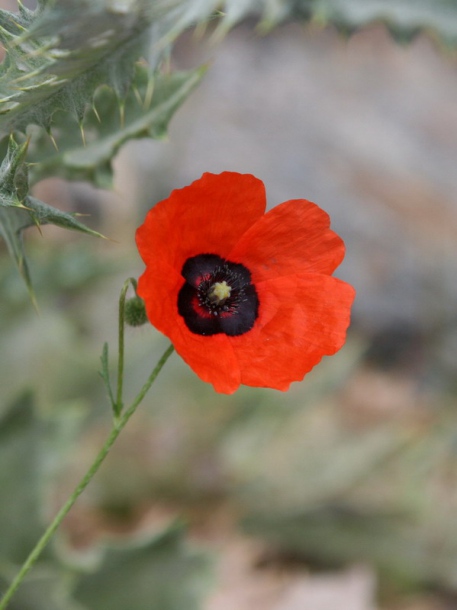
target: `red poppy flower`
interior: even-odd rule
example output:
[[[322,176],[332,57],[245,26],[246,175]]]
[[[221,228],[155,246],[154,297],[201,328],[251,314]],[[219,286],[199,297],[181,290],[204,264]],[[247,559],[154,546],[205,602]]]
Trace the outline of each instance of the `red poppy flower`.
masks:
[[[355,293],[353,287],[330,275],[344,258],[344,243],[329,227],[329,216],[316,205],[306,200],[286,201],[265,214],[266,201],[264,184],[252,175],[225,172],[219,175],[206,173],[191,185],[172,192],[170,196],[151,209],[136,235],[138,249],[146,265],[146,270],[139,280],[138,293],[144,300],[149,321],[171,339],[177,352],[203,380],[211,383],[218,392],[232,393],[242,384],[287,390],[292,381],[298,381],[326,355],[334,354],[344,343]]]

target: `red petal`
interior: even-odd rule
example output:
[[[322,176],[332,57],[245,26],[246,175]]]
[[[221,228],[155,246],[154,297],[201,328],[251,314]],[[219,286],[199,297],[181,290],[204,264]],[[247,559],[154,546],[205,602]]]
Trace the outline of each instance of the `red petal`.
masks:
[[[335,353],[344,343],[354,291],[349,285],[329,276],[344,256],[344,243],[329,228],[329,219],[326,213],[313,204],[304,200],[288,201],[264,216],[265,198],[263,183],[252,176],[226,172],[220,175],[205,174],[190,186],[176,191],[149,212],[144,224],[137,231],[138,248],[148,267],[139,280],[138,293],[145,301],[150,322],[170,338],[179,354],[203,380],[212,383],[217,391],[227,393],[235,391],[241,383],[285,390],[292,381],[299,380],[325,355]],[[260,300],[259,316],[252,330],[238,337],[229,337],[223,334],[207,337],[191,333],[177,310],[177,295],[184,281],[181,275],[182,266],[188,258],[203,253],[214,253],[245,265],[250,269]]]
[[[213,384],[215,390],[220,393],[231,394],[237,390],[241,382],[240,370],[237,359],[228,337],[224,334],[219,334],[208,337],[192,334],[181,320],[178,328],[179,332],[173,340],[175,349],[200,378],[204,381]]]
[[[138,293],[145,301],[150,322],[170,338],[179,354],[204,381],[211,382],[217,391],[227,393],[235,391],[240,383],[240,370],[228,337],[222,334],[210,337],[200,336],[190,332],[177,310],[177,295],[184,281],[180,273],[186,258],[203,253],[214,253],[225,257],[243,233],[264,214],[265,206],[265,191],[263,183],[252,175],[225,172],[219,175],[206,174],[189,186],[172,192],[169,198],[157,204],[147,215],[145,222],[137,231],[136,238],[139,251],[147,266],[145,273],[139,278]]]
[[[330,223],[329,215],[313,203],[306,200],[291,200],[274,208],[262,217],[246,231],[227,257],[235,262],[242,262],[251,271],[254,283],[271,278],[303,272],[313,272],[331,274],[343,259],[345,250],[343,240],[329,229]]]
[[[144,300],[146,309],[150,322],[159,330],[171,338],[170,334],[180,318],[177,309],[177,294],[184,281],[180,274],[174,269],[164,263],[158,268],[149,265],[139,279],[137,291],[139,296]]]
[[[355,295],[354,289],[349,285],[336,278],[330,276],[317,274],[300,274],[257,283],[260,304],[259,317],[253,329],[244,335],[230,339],[235,351],[241,373],[241,384],[287,390],[292,381],[298,381],[318,363],[324,355],[331,355],[340,349],[345,342],[346,332],[350,319],[350,308]]]
[[[223,334],[207,337],[191,333],[177,310],[177,294],[184,280],[176,270],[163,263],[160,268],[148,267],[138,281],[138,294],[144,299],[149,321],[159,330],[169,337],[176,350],[200,378],[213,384],[216,391],[224,393],[232,393],[240,386],[240,372],[235,354],[227,336]]]
[[[187,258],[204,253],[213,253],[226,257],[242,234],[265,213],[265,189],[263,183],[252,175],[225,172],[218,175],[206,173],[198,180],[186,187],[173,191],[167,199],[160,202],[150,210],[143,225],[137,231],[136,237],[138,248],[143,259],[148,264],[156,264],[157,260],[167,261],[169,265],[180,271]]]

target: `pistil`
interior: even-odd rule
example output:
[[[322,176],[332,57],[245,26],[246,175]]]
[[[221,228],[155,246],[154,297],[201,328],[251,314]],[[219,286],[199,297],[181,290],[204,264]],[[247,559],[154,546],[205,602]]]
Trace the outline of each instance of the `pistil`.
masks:
[[[223,305],[230,296],[232,288],[225,280],[221,282],[216,282],[212,285],[208,291],[207,296],[210,303],[214,305],[219,306]]]

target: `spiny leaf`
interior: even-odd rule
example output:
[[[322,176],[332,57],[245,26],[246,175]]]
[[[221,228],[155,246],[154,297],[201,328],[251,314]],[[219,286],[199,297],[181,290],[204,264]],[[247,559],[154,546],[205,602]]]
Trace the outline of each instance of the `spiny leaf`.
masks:
[[[75,230],[100,237],[100,234],[87,227],[72,215],[54,208],[27,194],[28,193],[27,166],[24,159],[27,150],[28,142],[19,145],[10,137],[6,154],[0,168],[0,234],[3,238],[12,257],[15,261],[22,275],[31,294],[31,281],[23,247],[22,234],[25,228],[35,225],[54,224],[63,228]]]
[[[147,55],[150,44],[155,43],[154,61],[159,61],[164,49],[164,34],[171,26],[168,19],[180,5],[185,5],[182,0],[140,0],[113,5],[109,0],[63,0],[48,2],[43,0],[34,11],[19,5],[19,13],[0,11],[0,39],[7,53],[5,60],[0,66],[0,135],[31,133],[34,153],[26,159],[38,163],[33,168],[25,163],[27,141],[20,145],[10,142],[0,176],[0,231],[29,288],[31,284],[22,244],[22,230],[28,226],[49,223],[94,234],[73,216],[54,209],[28,195],[28,168],[35,181],[47,176],[60,176],[70,179],[88,180],[101,187],[111,186],[112,174],[111,162],[119,147],[130,138],[163,136],[172,114],[201,78],[202,72],[155,77],[155,91],[151,102],[152,65],[148,70],[135,67],[141,55]]]
[[[19,210],[27,213],[28,218],[24,218],[22,225],[22,229],[35,225],[53,224],[62,228],[74,230],[98,237],[103,237],[103,235],[96,231],[91,229],[76,219],[75,215],[64,212],[45,203],[33,197],[29,196],[25,198],[25,206],[26,210]]]
[[[218,23],[215,39],[225,35],[236,23],[249,16],[256,16],[260,18],[259,29],[265,33],[284,20],[313,21],[322,25],[333,25],[348,35],[375,22],[381,22],[385,24],[394,38],[401,42],[408,42],[417,34],[421,32],[429,33],[443,44],[452,47],[457,46],[457,3],[453,0],[377,0],[226,0],[219,5],[224,17]],[[192,2],[194,12],[199,12],[199,19],[207,18],[215,7],[211,0]]]
[[[457,46],[457,3],[453,0],[416,0],[412,2],[408,0],[346,0],[342,2],[338,0],[319,0],[315,4],[314,17],[322,23],[330,23],[342,28],[347,28],[353,31],[376,22],[383,22],[395,38],[403,42],[409,42],[414,36],[422,31],[431,34],[445,45],[452,46]]]
[[[21,232],[24,227],[29,225],[32,218],[23,205],[28,191],[27,178],[27,170],[24,159],[28,144],[27,142],[19,146],[13,138],[9,138],[7,150],[0,168],[0,232],[6,244],[10,254],[15,261],[21,273],[32,296],[30,276],[23,249]]]
[[[0,206],[0,233],[6,244],[11,257],[14,259],[19,271],[22,276],[31,295],[33,296],[31,279],[28,265],[25,256],[22,238],[22,228],[29,225],[24,225],[25,218],[22,210],[6,210]]]
[[[28,140],[19,146],[12,137],[10,137],[6,154],[0,166],[0,206],[9,207],[20,207],[28,192],[27,167],[25,163],[25,158],[28,146]]]
[[[70,122],[64,112],[55,113],[51,139],[44,129],[36,128],[30,131],[32,138],[30,146],[29,159],[34,163],[30,168],[30,181],[35,182],[49,176],[58,176],[71,180],[83,180],[90,181],[98,187],[110,187],[112,183],[112,159],[122,145],[131,139],[148,137],[160,138],[165,136],[168,123],[174,113],[201,79],[205,69],[167,75],[159,74],[152,76],[145,67],[137,66],[135,77],[130,90],[122,104],[114,91],[106,87],[99,88],[94,98],[93,107],[87,110],[80,126],[76,121]],[[148,99],[149,88],[153,91],[152,97]],[[81,129],[84,134],[84,141],[81,135]]]
[[[28,196],[24,201],[24,208],[11,206],[7,210],[4,206],[0,206],[0,233],[4,240],[12,257],[15,261],[20,272],[32,296],[33,295],[31,278],[25,254],[23,242],[23,230],[33,225],[38,226],[46,224],[54,224],[63,228],[75,230],[95,236],[102,237],[99,233],[89,228],[80,222],[72,215],[54,208],[35,198]]]
[[[6,11],[0,11],[0,39],[7,52],[7,58],[0,68],[0,133],[6,134],[13,130],[25,131],[28,124],[37,124],[49,129],[53,113],[59,109],[71,111],[77,121],[81,120],[87,105],[91,103],[94,91],[101,84],[110,85],[121,98],[128,90],[134,74],[134,64],[142,55],[147,56],[150,44],[159,42],[157,36],[161,39],[166,22],[165,18],[182,0],[167,2],[163,0],[140,0],[114,5],[106,0],[60,0],[59,2],[43,3],[36,11],[22,10],[17,15]]]

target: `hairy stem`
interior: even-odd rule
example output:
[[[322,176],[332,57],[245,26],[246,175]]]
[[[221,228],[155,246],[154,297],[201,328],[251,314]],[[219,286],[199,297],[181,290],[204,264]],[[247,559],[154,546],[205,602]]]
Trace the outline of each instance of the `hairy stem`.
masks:
[[[122,400],[123,386],[124,358],[124,340],[125,318],[125,306],[126,294],[130,285],[132,285],[136,292],[137,283],[135,279],[131,278],[125,281],[120,297],[119,302],[118,339],[118,367],[117,386],[116,401],[113,405],[116,417],[119,416],[123,408],[123,398]]]

